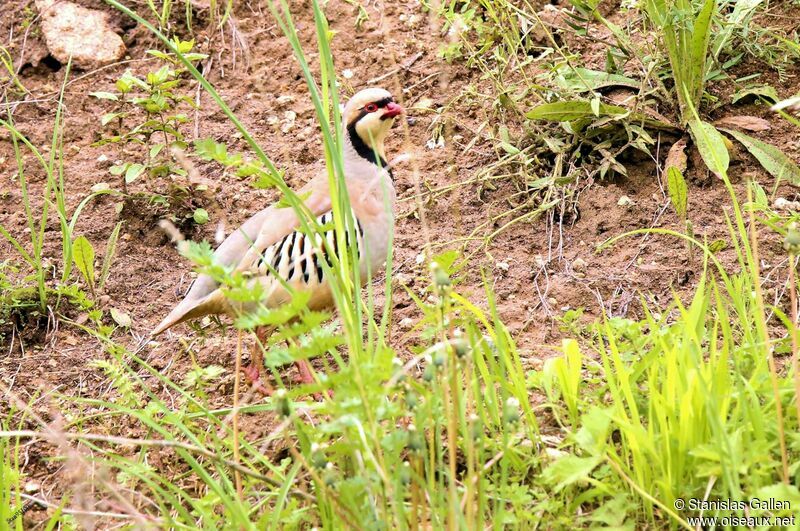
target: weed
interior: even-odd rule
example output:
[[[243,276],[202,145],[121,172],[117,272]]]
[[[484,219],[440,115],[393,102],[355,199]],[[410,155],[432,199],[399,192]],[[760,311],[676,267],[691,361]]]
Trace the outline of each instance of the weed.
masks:
[[[95,92],[90,94],[98,99],[113,102],[115,108],[101,117],[101,126],[113,127],[112,135],[95,142],[94,146],[118,144],[120,161],[109,168],[111,174],[120,178],[123,192],[128,196],[128,187],[144,176],[148,182],[145,193],[135,194],[126,204],[138,199],[161,210],[169,212],[172,206],[176,207],[173,216],[182,216],[183,219],[173,218],[177,222],[192,220],[201,225],[207,220],[207,212],[200,207],[191,207],[195,203],[190,187],[195,184],[197,190],[204,190],[207,185],[196,183],[181,184],[188,179],[188,172],[177,160],[176,150],[181,154],[189,145],[181,129],[189,119],[183,110],[197,107],[192,98],[182,92],[185,70],[181,68],[174,55],[151,49],[149,54],[159,59],[163,66],[139,78],[128,69],[115,83],[117,92]],[[192,52],[194,42],[175,39],[173,43],[176,49],[190,61],[194,62],[204,59],[205,55]],[[169,189],[153,189],[152,181],[160,178],[169,179]],[[189,205],[189,212],[181,215],[185,205]]]

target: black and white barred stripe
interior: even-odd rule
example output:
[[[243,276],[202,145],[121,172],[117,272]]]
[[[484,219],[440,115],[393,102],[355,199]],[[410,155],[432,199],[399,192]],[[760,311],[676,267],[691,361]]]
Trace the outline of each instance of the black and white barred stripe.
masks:
[[[333,212],[327,212],[317,218],[317,223],[322,226],[330,224],[330,228],[321,235],[315,234],[310,237],[298,230],[290,233],[266,249],[259,260],[258,269],[259,273],[263,275],[273,274],[267,264],[286,282],[301,281],[307,285],[318,285],[324,282],[324,271],[320,258],[320,254],[330,267],[334,266],[327,250],[332,250],[337,256],[341,256],[336,234],[333,228]],[[353,216],[356,221],[356,254],[360,261],[363,252],[363,229],[359,221]],[[344,249],[350,249],[350,234],[346,232],[346,240]],[[328,246],[323,245],[322,240],[323,235]]]

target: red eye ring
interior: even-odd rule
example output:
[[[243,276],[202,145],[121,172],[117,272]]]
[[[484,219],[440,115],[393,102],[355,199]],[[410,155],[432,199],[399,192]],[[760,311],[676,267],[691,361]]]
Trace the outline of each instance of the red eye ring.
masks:
[[[375,103],[368,103],[364,108],[364,110],[370,113],[374,112],[378,110],[378,105]]]

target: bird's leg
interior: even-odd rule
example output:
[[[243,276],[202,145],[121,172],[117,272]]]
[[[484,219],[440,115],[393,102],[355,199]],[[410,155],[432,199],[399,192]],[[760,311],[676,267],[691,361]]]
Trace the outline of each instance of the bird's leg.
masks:
[[[265,341],[270,329],[261,327],[256,330],[256,339],[251,352],[251,363],[243,369],[246,378],[256,391],[268,396],[272,395],[273,389],[269,383],[262,382],[261,375],[263,371],[263,356],[261,350],[263,341]]]
[[[306,384],[310,384],[315,383],[309,364],[306,360],[297,360],[295,364],[298,370],[299,376],[299,382]]]
[[[298,381],[302,383],[307,384],[315,383],[315,380],[313,376],[311,367],[307,360],[299,360],[295,362],[299,375]],[[319,392],[314,392],[313,396],[316,401],[323,401],[323,395]],[[328,390],[326,392],[329,397],[333,399],[333,391]]]

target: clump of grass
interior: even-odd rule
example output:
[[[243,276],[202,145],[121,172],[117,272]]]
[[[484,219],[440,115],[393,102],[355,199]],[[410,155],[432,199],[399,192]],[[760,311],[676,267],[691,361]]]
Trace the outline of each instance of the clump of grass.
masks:
[[[795,336],[797,323],[784,317],[781,323],[771,323],[762,295],[757,242],[752,214],[749,229],[721,159],[712,159],[732,198],[733,217],[726,216],[741,272],[730,275],[707,246],[686,235],[663,229],[643,229],[629,234],[660,233],[686,240],[704,252],[703,274],[688,306],[676,297],[670,308],[654,310],[644,304],[645,318],[640,321],[609,317],[592,327],[592,349],[600,358],[582,355],[576,343],[567,344],[565,358],[550,360],[541,376],[544,389],[568,433],[565,442],[570,451],[544,471],[562,489],[572,488],[574,498],[591,499],[601,507],[586,522],[607,521],[611,508],[624,511],[614,520],[620,524],[627,519],[659,526],[664,518],[689,529],[686,516],[696,516],[689,506],[683,514],[675,511],[678,498],[749,500],[760,496],[795,502],[799,492],[789,484],[800,449],[787,435],[797,429],[798,417],[788,412],[796,390],[792,374],[778,372],[773,353],[797,351],[789,337]],[[606,488],[584,491],[580,484],[597,480]],[[746,514],[741,510],[706,513],[719,516]],[[775,326],[783,326],[788,335],[772,335]],[[778,512],[775,516],[787,516],[790,512]],[[627,233],[608,242],[616,243]]]

